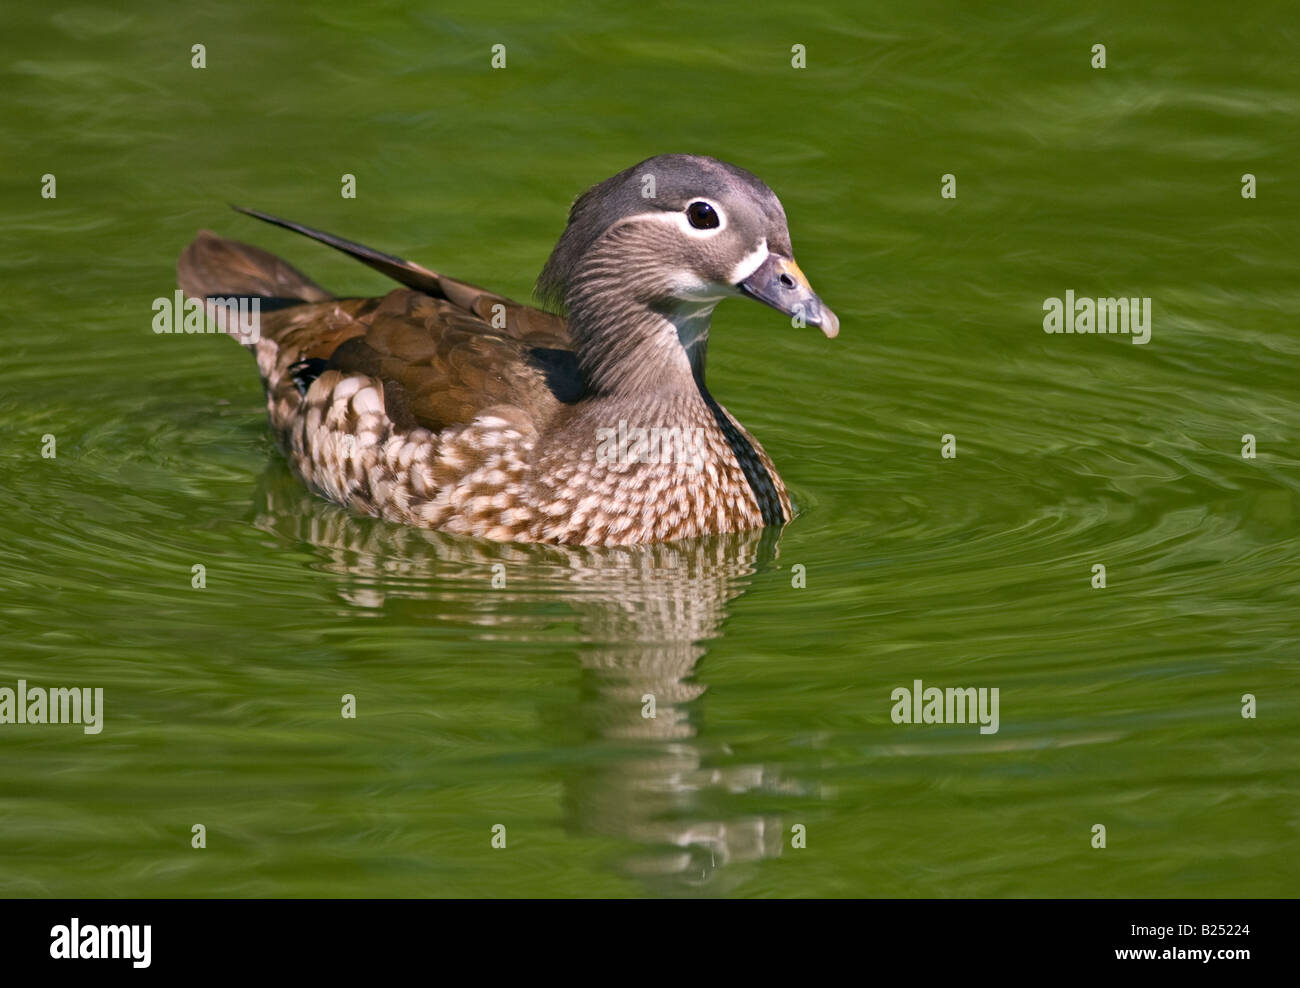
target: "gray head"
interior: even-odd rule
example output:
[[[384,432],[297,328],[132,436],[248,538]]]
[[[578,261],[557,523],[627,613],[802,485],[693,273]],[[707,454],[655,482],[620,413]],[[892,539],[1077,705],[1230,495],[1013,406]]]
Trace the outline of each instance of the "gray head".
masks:
[[[740,168],[706,156],[670,154],[652,157],[591,188],[573,203],[567,226],[538,281],[538,295],[545,301],[566,307],[578,339],[599,337],[604,348],[631,350],[632,340],[618,339],[640,310],[663,314],[681,333],[696,332],[702,340],[712,308],[723,298],[746,294],[835,337],[839,320],[817,297],[794,261],[785,212],[778,198],[760,179]],[[689,349],[692,341],[682,334],[681,343]],[[683,331],[695,322],[703,328]]]

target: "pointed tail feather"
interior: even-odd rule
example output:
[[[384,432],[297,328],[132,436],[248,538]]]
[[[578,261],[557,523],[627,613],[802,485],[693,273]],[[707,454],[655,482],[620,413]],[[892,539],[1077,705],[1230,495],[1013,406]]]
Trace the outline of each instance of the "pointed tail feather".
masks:
[[[340,237],[256,210],[231,204],[232,208],[242,213],[300,234],[330,246],[358,260],[399,283],[437,298],[448,298],[442,278],[437,274],[413,262],[379,251]]]

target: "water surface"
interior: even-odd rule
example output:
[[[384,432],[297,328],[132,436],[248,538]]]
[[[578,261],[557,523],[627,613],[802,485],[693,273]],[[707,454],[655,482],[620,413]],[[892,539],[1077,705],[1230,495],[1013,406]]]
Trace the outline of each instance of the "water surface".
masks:
[[[4,368],[0,373],[0,682],[103,687],[105,729],[0,725],[0,894],[11,896],[1251,896],[1295,894],[1300,710],[1297,238],[1300,84],[1296,15],[1288,4],[1094,5],[1094,12],[973,12],[958,4],[577,8],[567,12],[492,1],[426,11],[334,3],[29,5],[6,12],[1,161]],[[834,342],[741,300],[718,309],[709,363],[711,389],[762,441],[792,488],[801,516],[784,530],[640,549],[588,550],[490,545],[352,517],[303,491],[272,447],[252,362],[227,339],[153,334],[151,301],[174,290],[174,258],[200,227],[261,244],[341,293],[380,294],[384,280],[338,255],[226,210],[230,200],[296,218],[524,299],[578,191],[646,156],[678,149],[711,153],[758,172],[785,201],[801,266],[844,323]],[[1043,300],[1065,294],[1153,298],[1152,342],[1042,332]],[[1000,730],[891,722],[891,690],[924,684],[1000,689]],[[507,45],[507,68],[489,68],[491,45]],[[339,196],[342,174],[357,175],[357,199]],[[340,718],[341,695],[357,696],[357,719]],[[807,45],[807,69],[791,68],[791,45]],[[941,175],[956,176],[957,198],[939,197]],[[1257,176],[1257,199],[1240,196],[1242,174]],[[1088,65],[1097,42],[1107,44],[1107,68]],[[57,199],[40,197],[44,174],[57,176]]]

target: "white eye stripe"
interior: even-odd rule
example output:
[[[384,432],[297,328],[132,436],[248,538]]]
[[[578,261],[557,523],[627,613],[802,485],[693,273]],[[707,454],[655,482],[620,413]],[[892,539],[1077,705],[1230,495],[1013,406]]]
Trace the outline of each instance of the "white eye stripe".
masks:
[[[703,202],[712,207],[719,220],[717,228],[699,229],[692,226],[684,211],[656,211],[640,213],[625,217],[615,225],[620,226],[626,223],[644,220],[650,220],[672,224],[687,234],[696,238],[705,239],[720,233],[728,227],[727,218],[721,206],[716,202],[703,197],[694,197],[687,203]]]
[[[731,285],[737,285],[744,281],[757,270],[768,259],[769,251],[766,238],[763,238],[753,252],[740,260],[733,270],[730,279]]]

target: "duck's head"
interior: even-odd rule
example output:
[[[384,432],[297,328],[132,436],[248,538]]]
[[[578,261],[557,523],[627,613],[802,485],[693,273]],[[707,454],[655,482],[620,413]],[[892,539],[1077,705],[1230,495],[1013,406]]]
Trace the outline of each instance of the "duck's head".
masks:
[[[573,203],[567,226],[538,281],[539,296],[566,307],[576,328],[599,322],[608,332],[620,320],[626,325],[640,310],[658,313],[674,325],[685,348],[702,342],[713,307],[726,296],[749,296],[833,338],[838,333],[839,320],[812,289],[794,259],[785,212],[779,199],[760,179],[740,168],[706,156],[671,154],[650,158],[591,188]]]

